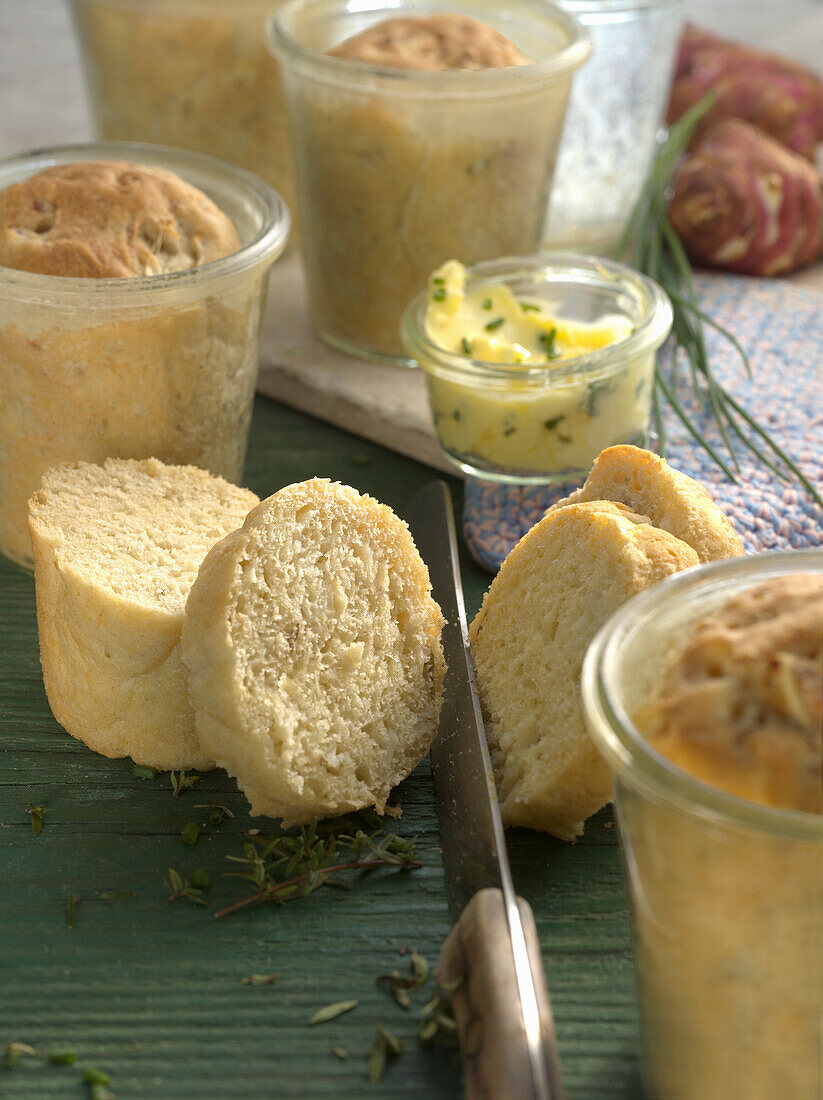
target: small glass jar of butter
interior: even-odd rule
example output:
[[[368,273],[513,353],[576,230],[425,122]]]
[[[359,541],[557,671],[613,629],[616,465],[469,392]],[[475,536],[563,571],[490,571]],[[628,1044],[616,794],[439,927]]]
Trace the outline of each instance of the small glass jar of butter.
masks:
[[[823,552],[815,550],[759,554],[699,567],[664,581],[630,602],[607,623],[588,650],[581,681],[583,706],[593,741],[615,772],[615,807],[629,895],[648,1096],[654,1100],[728,1100],[732,1097],[822,1100],[820,1034],[823,1003],[823,799],[820,788],[820,633],[823,629]]]
[[[410,303],[400,329],[407,352],[425,371],[435,432],[445,455],[465,473],[503,482],[545,484],[582,480],[600,450],[617,443],[647,444],[657,351],[671,330],[671,303],[658,285],[625,265],[579,254],[558,252],[500,259],[466,268],[452,260],[430,276],[429,290]]]
[[[259,333],[269,269],[286,245],[291,220],[284,202],[267,184],[239,168],[193,152],[127,142],[50,148],[0,161],[0,194],[48,169],[93,162],[162,169],[202,192],[233,223],[240,248],[200,266],[129,277],[74,277],[2,266],[0,282],[0,552],[27,568],[32,566],[26,504],[48,467],[64,462],[156,457],[170,463],[195,465],[236,483],[242,478],[259,360]],[[163,248],[162,232],[147,248]],[[17,231],[36,240],[36,230]]]

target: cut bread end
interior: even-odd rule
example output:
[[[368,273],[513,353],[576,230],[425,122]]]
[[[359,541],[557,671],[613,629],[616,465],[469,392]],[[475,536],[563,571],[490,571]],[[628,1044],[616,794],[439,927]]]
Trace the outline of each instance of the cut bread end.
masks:
[[[648,518],[614,502],[592,501],[553,510],[525,535],[501,566],[471,627],[470,635],[504,823],[545,830],[567,840],[582,832],[583,821],[611,799],[612,778],[586,733],[579,693],[579,680],[584,654],[596,632],[612,613],[634,595],[674,573],[700,563],[696,551],[669,533],[653,527]]]
[[[40,651],[46,692],[55,717],[68,732],[98,752],[111,757],[131,756],[136,762],[161,769],[214,766],[197,739],[182,660],[180,639],[186,598],[203,557],[214,542],[239,525],[258,497],[194,467],[167,466],[157,460],[109,460],[102,466],[81,462],[49,469],[29,505],[29,524],[33,547]]]
[[[445,668],[440,640],[443,618],[430,593],[429,575],[405,524],[387,507],[347,486],[318,479],[286,487],[254,508],[241,529],[229,535],[207,555],[188,601],[182,641],[201,743],[238,781],[251,803],[253,813],[281,817],[285,826],[372,806],[382,813],[391,789],[410,773],[429,748],[437,728]]]

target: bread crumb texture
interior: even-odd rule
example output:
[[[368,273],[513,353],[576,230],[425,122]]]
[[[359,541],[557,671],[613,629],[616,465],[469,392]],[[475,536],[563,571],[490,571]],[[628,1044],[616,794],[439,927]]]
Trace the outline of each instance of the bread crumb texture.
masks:
[[[582,832],[584,820],[612,798],[612,775],[586,733],[580,701],[579,680],[584,654],[595,633],[612,613],[634,595],[674,573],[699,563],[696,551],[667,532],[655,528],[649,519],[615,502],[595,501],[565,506],[547,515],[525,535],[505,560],[471,626],[470,636],[504,823],[548,831],[567,840]]]
[[[598,455],[583,487],[552,507],[550,512],[571,503],[598,500],[619,501],[638,513],[649,516],[654,525],[682,540],[696,551],[702,563],[743,555],[745,550],[730,522],[701,484],[672,467],[662,458],[650,451],[628,445],[618,445],[606,449]]]
[[[100,161],[55,165],[0,192],[0,265],[38,274],[87,278],[122,278],[162,274],[190,269],[234,253],[241,247],[234,224],[205,194],[169,170],[121,162]]]
[[[524,65],[532,63],[513,43],[498,31],[465,15],[453,13],[438,13],[429,15],[400,16],[383,20],[327,51],[329,55],[382,67],[424,71],[436,71],[462,69],[489,69]]]
[[[190,672],[190,690],[202,747],[235,777],[251,803],[252,813],[282,817],[284,826],[374,805],[380,813],[393,786],[406,777],[428,750],[437,728],[445,669],[440,638],[444,618],[431,596],[429,575],[406,526],[389,508],[349,487],[319,479],[288,486],[254,508],[240,529],[223,539],[208,553],[188,599],[183,634],[184,658]]]
[[[823,790],[821,783],[823,700],[823,577],[811,573],[772,578],[731,598],[719,611],[700,622],[663,676],[659,698],[634,716],[638,726],[657,751],[700,780],[757,803],[823,814]]]
[[[157,460],[108,460],[101,466],[83,462],[49,469],[29,504],[29,524],[33,550],[41,660],[47,696],[55,717],[68,732],[98,752],[111,757],[131,756],[136,762],[161,769],[212,766],[197,740],[181,653],[181,631],[186,600],[200,564],[212,545],[239,525],[258,497],[194,467],[167,466]]]

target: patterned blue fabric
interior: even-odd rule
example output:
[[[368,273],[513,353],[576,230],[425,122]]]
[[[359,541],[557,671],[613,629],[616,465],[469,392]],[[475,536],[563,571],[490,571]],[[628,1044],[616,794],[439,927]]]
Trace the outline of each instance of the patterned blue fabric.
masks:
[[[735,335],[749,355],[754,378],[749,379],[738,353],[722,336],[706,326],[708,349],[715,374],[725,387],[772,435],[816,487],[823,487],[823,296],[816,290],[781,281],[729,276],[703,276],[696,280],[701,308]],[[823,512],[803,489],[784,483],[740,445],[736,447],[740,466],[737,485],[729,481],[685,430],[671,409],[665,408],[666,456],[670,464],[702,482],[733,522],[748,552],[823,546]],[[464,537],[475,560],[494,573],[510,550],[550,505],[576,486],[556,488],[509,486],[470,477],[466,484],[463,524]],[[699,408],[686,362],[679,364],[678,398],[713,447],[725,456],[722,438],[709,410]]]

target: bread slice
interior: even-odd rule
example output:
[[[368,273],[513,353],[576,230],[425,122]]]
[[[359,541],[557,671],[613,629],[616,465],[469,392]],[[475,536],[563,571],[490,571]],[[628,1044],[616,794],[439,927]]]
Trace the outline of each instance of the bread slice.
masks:
[[[619,501],[638,513],[648,516],[654,525],[672,534],[693,548],[703,563],[745,554],[744,547],[728,519],[715,503],[704,487],[693,479],[668,465],[664,459],[650,451],[628,445],[617,445],[602,451],[597,457],[583,486],[550,508],[549,513],[568,504],[597,500]]]
[[[699,563],[697,552],[672,534],[654,527],[649,519],[615,502],[593,501],[552,510],[525,535],[506,558],[469,630],[504,823],[544,830],[567,840],[582,832],[584,820],[612,798],[612,775],[586,733],[579,695],[579,679],[584,656],[591,639],[608,617],[631,597],[672,574]]]
[[[437,729],[445,667],[440,638],[444,618],[431,596],[429,575],[406,526],[389,508],[349,487],[318,479],[286,487],[252,510],[241,529],[224,538],[208,553],[188,599],[183,635],[184,654],[200,740],[205,751],[237,778],[255,813],[281,817],[287,825],[371,806],[382,812],[392,787],[407,776],[427,751]]]
[[[29,503],[29,523],[33,549],[41,659],[47,696],[55,717],[71,735],[108,757],[130,756],[138,763],[161,769],[211,766],[210,757],[200,748],[189,703],[180,640],[186,596],[209,547],[239,525],[258,497],[194,467],[167,466],[153,458],[144,461],[108,459],[102,467],[84,462],[51,468]]]

